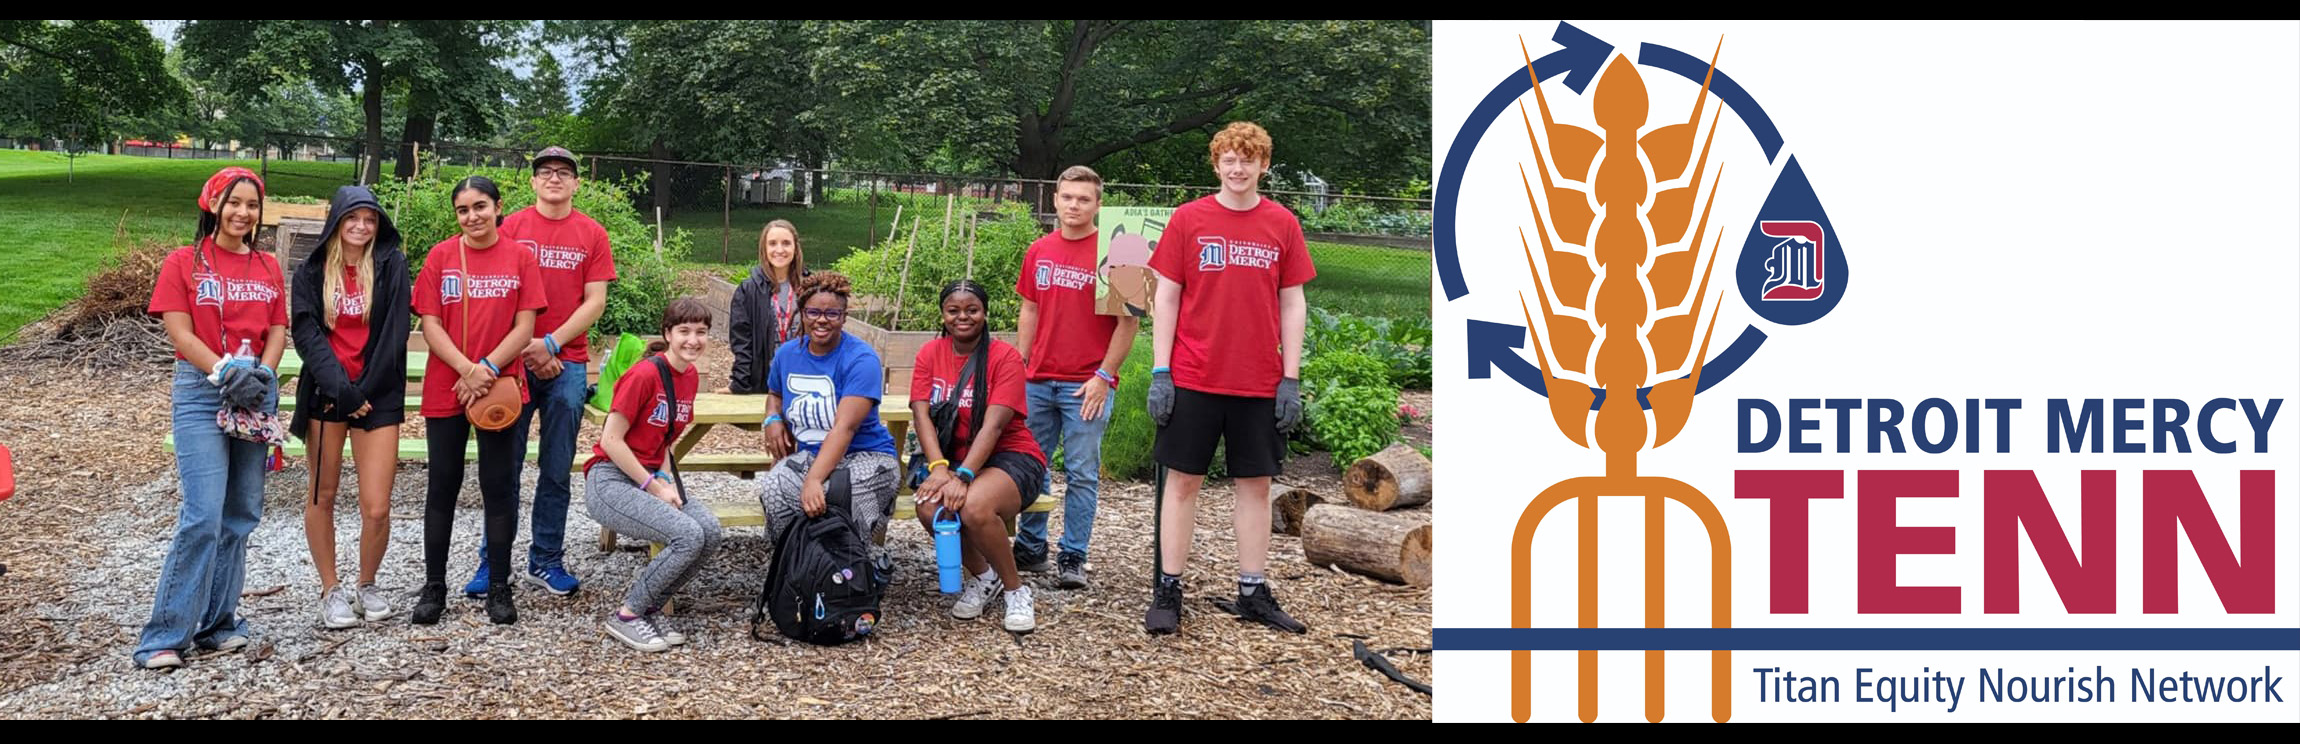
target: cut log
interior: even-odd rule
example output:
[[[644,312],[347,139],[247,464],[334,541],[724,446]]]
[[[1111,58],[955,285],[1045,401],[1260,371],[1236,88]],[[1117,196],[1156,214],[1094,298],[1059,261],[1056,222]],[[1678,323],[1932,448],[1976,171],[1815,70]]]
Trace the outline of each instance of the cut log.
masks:
[[[1398,443],[1352,464],[1343,477],[1344,492],[1353,504],[1366,510],[1383,511],[1427,504],[1432,498],[1432,462],[1409,445]]]
[[[1301,536],[1303,516],[1311,506],[1325,503],[1325,499],[1311,490],[1273,483],[1270,500],[1272,533],[1296,536]]]
[[[1306,558],[1316,566],[1339,566],[1344,570],[1389,582],[1428,588],[1431,581],[1431,527],[1426,511],[1395,514],[1367,511],[1335,504],[1321,504],[1309,508],[1304,516],[1301,534]]]

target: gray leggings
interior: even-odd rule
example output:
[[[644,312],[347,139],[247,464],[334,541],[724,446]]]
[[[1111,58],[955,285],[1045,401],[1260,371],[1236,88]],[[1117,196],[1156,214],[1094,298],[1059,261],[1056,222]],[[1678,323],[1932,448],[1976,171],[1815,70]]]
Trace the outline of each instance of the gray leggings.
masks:
[[[683,507],[675,508],[643,490],[610,461],[602,461],[587,471],[585,501],[591,519],[616,533],[650,541],[663,547],[660,553],[644,568],[626,595],[625,603],[636,612],[647,612],[663,606],[668,597],[691,580],[720,542],[721,529],[715,513],[699,499],[687,495]]]
[[[866,541],[891,515],[900,467],[898,460],[891,454],[867,451],[849,451],[838,466],[849,471],[852,525]],[[786,526],[804,514],[800,504],[800,496],[806,472],[811,468],[815,458],[814,454],[801,450],[785,458],[760,477],[762,484],[761,502],[769,522],[768,534],[771,540],[780,540]]]

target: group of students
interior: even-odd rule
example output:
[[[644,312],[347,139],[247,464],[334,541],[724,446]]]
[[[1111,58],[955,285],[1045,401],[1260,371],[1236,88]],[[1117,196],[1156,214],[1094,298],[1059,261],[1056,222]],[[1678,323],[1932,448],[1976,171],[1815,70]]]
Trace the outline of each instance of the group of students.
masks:
[[[276,258],[251,248],[265,193],[260,177],[228,167],[204,184],[195,243],[168,256],[148,310],[161,317],[177,353],[171,412],[183,501],[151,614],[133,657],[142,668],[176,668],[188,649],[245,647],[250,631],[237,613],[247,540],[260,518],[267,451],[288,431],[307,440],[312,464],[304,527],[320,582],[320,624],[339,629],[397,613],[375,581],[389,534],[389,504],[404,409],[406,338],[416,316],[430,353],[420,397],[429,465],[424,524],[425,576],[411,620],[435,624],[447,610],[446,568],[474,406],[516,390],[517,421],[475,433],[484,525],[477,573],[464,588],[497,624],[516,623],[510,563],[529,428],[542,423],[526,582],[560,595],[580,587],[561,559],[573,460],[586,386],[587,338],[616,272],[605,230],[571,206],[579,182],[573,154],[549,147],[531,162],[536,205],[504,218],[497,185],[473,175],[450,192],[459,233],[432,246],[411,286],[398,231],[371,192],[351,185],[336,192],[318,246],[298,268],[291,299]],[[1021,299],[1019,346],[990,337],[991,288],[968,279],[949,283],[939,296],[943,335],[919,349],[909,390],[918,450],[908,468],[877,412],[886,368],[871,345],[844,330],[852,285],[843,275],[807,272],[796,227],[778,219],[761,231],[759,265],[736,292],[730,312],[730,393],[763,394],[765,448],[778,460],[760,480],[770,536],[829,508],[835,490],[854,529],[867,537],[885,528],[900,481],[915,478],[914,510],[923,524],[948,514],[960,521],[966,577],[950,613],[975,618],[1004,595],[1004,628],[1021,633],[1036,627],[1032,593],[1019,572],[1055,570],[1060,587],[1083,588],[1098,491],[1101,441],[1138,320],[1095,312],[1100,177],[1083,165],[1063,172],[1056,186],[1057,230],[1030,245],[1013,288]],[[1237,492],[1238,616],[1298,634],[1306,628],[1281,610],[1266,580],[1269,486],[1301,410],[1297,378],[1306,312],[1301,286],[1315,275],[1297,219],[1257,192],[1272,146],[1262,128],[1240,121],[1217,133],[1208,150],[1221,190],[1176,210],[1155,253],[1154,362],[1146,405],[1158,429],[1155,457],[1164,468],[1158,568],[1144,627],[1151,634],[1176,633],[1197,493],[1219,442]],[[619,377],[603,431],[583,469],[587,512],[604,527],[662,545],[603,624],[608,635],[641,651],[660,651],[687,640],[663,622],[660,607],[698,572],[721,538],[716,515],[681,490],[669,450],[693,415],[712,314],[699,300],[670,301],[649,356]],[[362,518],[357,583],[344,588],[335,569],[334,482],[349,438]],[[1050,546],[1046,515],[1022,512],[1050,490],[1047,455],[1064,453],[1064,535]],[[292,422],[277,424],[277,365],[291,337],[303,363]]]

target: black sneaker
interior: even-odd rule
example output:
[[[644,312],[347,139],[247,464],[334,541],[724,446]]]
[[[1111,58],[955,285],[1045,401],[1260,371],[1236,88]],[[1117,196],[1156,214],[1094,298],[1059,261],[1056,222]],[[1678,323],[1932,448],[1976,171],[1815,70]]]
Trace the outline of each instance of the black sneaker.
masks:
[[[1159,582],[1154,585],[1152,602],[1145,616],[1145,631],[1152,635],[1164,635],[1178,632],[1182,601],[1182,589],[1178,584],[1169,586],[1163,582]]]
[[[1238,617],[1244,620],[1256,621],[1282,631],[1299,634],[1306,633],[1306,626],[1285,613],[1278,605],[1270,586],[1265,583],[1254,593],[1238,595],[1234,610]]]
[[[418,600],[412,611],[411,622],[420,625],[432,625],[438,622],[444,611],[447,588],[443,582],[429,582],[420,590]]]
[[[487,593],[486,608],[490,622],[500,625],[506,625],[516,623],[518,619],[517,611],[513,603],[513,593],[511,587],[504,583],[496,583],[491,585]]]
[[[1060,554],[1057,560],[1057,567],[1058,586],[1064,589],[1078,589],[1088,587],[1086,567],[1086,559],[1084,555],[1065,551]]]
[[[1030,551],[1017,544],[1013,549],[1017,570],[1022,572],[1033,573],[1044,573],[1054,568],[1045,550]]]

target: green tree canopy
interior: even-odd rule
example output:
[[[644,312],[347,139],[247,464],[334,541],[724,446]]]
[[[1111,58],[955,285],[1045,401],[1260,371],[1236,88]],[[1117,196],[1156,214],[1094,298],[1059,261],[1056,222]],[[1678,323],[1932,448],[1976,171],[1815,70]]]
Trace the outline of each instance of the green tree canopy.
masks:
[[[163,61],[165,49],[149,30],[136,20],[0,20],[0,133],[37,136],[75,136],[79,139],[106,139],[136,119],[182,104],[189,97],[179,78],[170,75]]]

